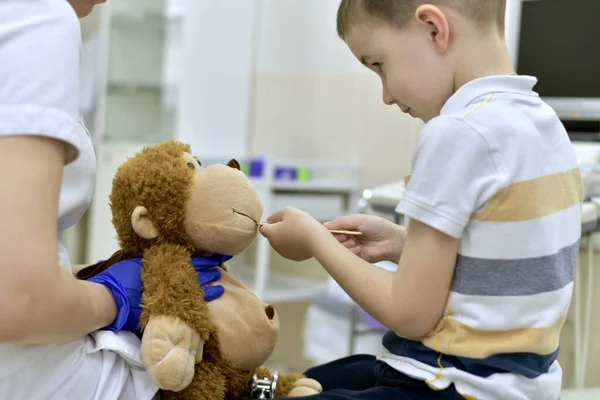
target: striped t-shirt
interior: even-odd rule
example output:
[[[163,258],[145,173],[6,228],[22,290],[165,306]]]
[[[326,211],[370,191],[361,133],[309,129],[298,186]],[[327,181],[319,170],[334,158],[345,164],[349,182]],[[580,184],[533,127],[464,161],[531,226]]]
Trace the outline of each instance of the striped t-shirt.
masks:
[[[434,389],[444,389],[452,384],[467,399],[491,400],[557,400],[560,396],[562,372],[557,360],[560,333],[568,312],[573,288],[573,278],[581,231],[582,182],[576,158],[566,131],[555,113],[533,90],[536,81],[534,77],[508,75],[480,78],[464,85],[447,101],[440,114],[425,125],[419,139],[413,160],[411,176],[397,211],[409,219],[417,219],[459,240],[459,250],[451,292],[443,315],[437,327],[422,340],[408,340],[388,331],[382,342],[386,350],[379,358],[406,375],[425,380]]]

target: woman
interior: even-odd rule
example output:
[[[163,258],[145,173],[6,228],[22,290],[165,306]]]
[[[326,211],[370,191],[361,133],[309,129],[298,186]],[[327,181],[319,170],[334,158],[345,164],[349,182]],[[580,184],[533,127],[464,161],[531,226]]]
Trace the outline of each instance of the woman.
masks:
[[[0,0],[0,226],[0,399],[151,399],[158,391],[145,372],[139,356],[139,341],[118,321],[129,312],[127,300],[115,294],[115,286],[75,280],[68,254],[59,241],[61,232],[77,223],[89,206],[95,182],[96,168],[92,141],[80,118],[79,91],[80,26],[77,17],[85,17],[100,0]]]

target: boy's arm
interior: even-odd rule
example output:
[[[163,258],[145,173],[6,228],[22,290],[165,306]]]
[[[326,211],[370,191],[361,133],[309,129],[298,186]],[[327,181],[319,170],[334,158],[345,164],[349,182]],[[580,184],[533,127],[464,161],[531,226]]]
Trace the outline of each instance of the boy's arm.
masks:
[[[317,257],[344,289],[367,311],[401,336],[417,338],[425,335],[432,330],[443,316],[444,308],[450,293],[460,239],[473,214],[503,187],[506,176],[500,172],[502,160],[494,142],[475,131],[465,120],[450,116],[437,118],[429,122],[422,131],[416,147],[411,173],[411,179],[396,210],[410,219],[407,236],[399,264],[398,272],[394,274],[376,269],[349,254],[330,240],[320,245]]]
[[[356,303],[360,304],[363,309],[379,321],[401,336],[409,338],[421,338],[434,329],[441,317],[449,294],[457,256],[458,240],[416,220],[410,220],[407,237],[397,272],[391,272],[374,266],[349,252],[333,238],[329,237],[316,241],[315,257]]]
[[[315,257],[358,304],[381,322],[402,336],[416,338],[428,334],[443,316],[444,307],[449,295],[459,246],[459,240],[473,215],[505,185],[507,175],[501,172],[502,160],[495,145],[477,132],[462,119],[451,117],[439,117],[425,125],[416,147],[411,176],[397,211],[411,219],[398,270],[395,274],[376,267],[357,257],[342,245],[322,226],[308,215],[297,210],[282,210],[267,219],[268,224],[261,227],[261,233],[267,237],[273,247],[284,257],[298,261]]]

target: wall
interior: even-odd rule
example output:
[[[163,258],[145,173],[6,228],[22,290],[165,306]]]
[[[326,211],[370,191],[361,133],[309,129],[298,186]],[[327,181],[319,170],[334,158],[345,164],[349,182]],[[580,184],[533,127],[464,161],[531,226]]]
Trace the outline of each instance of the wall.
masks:
[[[402,179],[408,172],[411,154],[422,123],[404,115],[395,107],[385,106],[381,99],[381,83],[376,75],[362,66],[353,56],[335,31],[335,16],[339,0],[261,0],[258,27],[257,65],[254,80],[253,122],[250,143],[250,154],[266,154],[283,157],[318,158],[359,163],[364,167],[363,188]]]
[[[520,25],[522,5],[522,0],[507,0],[506,5],[506,38],[507,44],[513,64],[516,66],[518,55]]]
[[[249,129],[252,100],[252,75],[255,59],[255,46],[256,16],[258,1],[238,0],[221,1],[207,0],[195,0],[187,2],[186,21],[182,30],[182,37],[184,42],[180,82],[178,101],[177,138],[190,144],[197,155],[224,158],[230,157],[243,158],[247,156]]]

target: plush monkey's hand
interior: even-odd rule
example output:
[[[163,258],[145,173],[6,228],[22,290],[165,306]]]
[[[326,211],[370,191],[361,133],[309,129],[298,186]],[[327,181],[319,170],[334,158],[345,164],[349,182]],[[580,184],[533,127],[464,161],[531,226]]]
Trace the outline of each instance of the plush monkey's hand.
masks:
[[[279,376],[279,381],[277,387],[277,396],[282,398],[301,397],[314,395],[322,392],[322,387],[320,383],[313,379],[307,378],[304,374],[291,372],[281,372]],[[256,370],[256,372],[259,377],[264,378],[273,379],[273,375],[266,367],[262,367]]]
[[[322,392],[322,387],[319,382],[313,379],[307,378],[302,378],[295,381],[292,389],[286,397],[301,397],[314,395]]]
[[[187,324],[175,317],[161,315],[157,316],[153,315],[149,319],[144,331],[141,345],[142,357],[149,375],[156,385],[162,389],[177,392],[186,388],[192,380],[195,370],[195,364],[201,361],[204,346],[204,342],[196,332]]]

